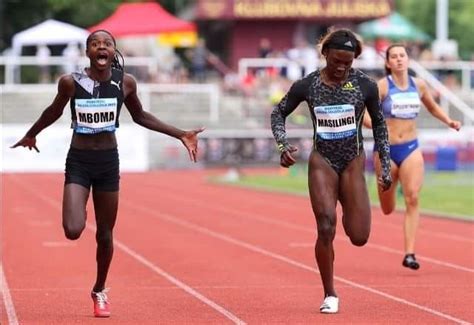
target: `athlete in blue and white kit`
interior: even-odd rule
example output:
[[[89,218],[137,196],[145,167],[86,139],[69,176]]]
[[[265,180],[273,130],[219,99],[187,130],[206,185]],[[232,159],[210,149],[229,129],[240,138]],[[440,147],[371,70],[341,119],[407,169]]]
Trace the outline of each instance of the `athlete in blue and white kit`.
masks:
[[[271,118],[272,131],[281,152],[281,166],[288,167],[295,163],[294,153],[297,149],[288,142],[285,127],[286,117],[294,111],[301,102],[305,101],[309,107],[314,129],[314,149],[309,158],[309,189],[312,207],[316,219],[318,233],[315,249],[315,254],[324,288],[324,300],[320,308],[320,313],[338,313],[339,299],[334,288],[333,273],[334,255],[333,242],[337,224],[336,208],[337,200],[341,203],[343,212],[342,221],[346,233],[354,245],[363,246],[369,238],[371,221],[371,212],[364,174],[365,166],[365,156],[361,129],[363,118],[366,108],[372,118],[374,126],[373,131],[375,140],[380,149],[381,174],[379,178],[379,184],[382,190],[389,189],[391,182],[389,148],[387,130],[380,107],[376,82],[361,71],[351,68],[354,59],[358,57],[363,49],[361,43],[350,30],[340,29],[328,33],[321,41],[321,53],[325,56],[327,64],[323,69],[317,70],[301,80],[295,82],[279,104],[275,106]]]
[[[416,119],[420,111],[422,102],[432,115],[451,128],[459,130],[461,126],[461,122],[452,120],[435,102],[424,80],[409,76],[408,71],[408,55],[405,47],[400,44],[393,44],[387,49],[385,67],[387,76],[378,81],[380,98],[389,133],[390,151],[392,166],[391,170],[393,183],[390,189],[384,192],[379,190],[379,196],[382,210],[386,214],[392,213],[396,205],[396,190],[398,181],[400,181],[406,206],[404,226],[405,254],[401,265],[417,271],[420,265],[415,256],[415,238],[419,220],[419,195],[423,181],[424,169],[424,163],[422,153],[418,146],[416,126]],[[381,167],[377,158],[378,145],[374,147],[374,164],[377,175],[381,174]],[[370,127],[371,123],[370,118],[366,117],[364,124]]]
[[[94,316],[99,317],[110,317],[110,307],[105,288],[105,284],[113,253],[113,230],[116,220],[119,195],[119,158],[115,133],[118,126],[121,106],[124,102],[134,122],[144,127],[179,139],[187,149],[191,160],[196,162],[198,135],[203,129],[184,131],[164,123],[143,109],[137,94],[137,84],[132,76],[124,72],[117,55],[121,53],[116,49],[116,41],[108,31],[100,30],[90,34],[86,42],[86,53],[90,60],[90,67],[80,72],[62,76],[58,84],[58,92],[53,102],[48,106],[22,139],[11,147],[23,146],[39,151],[36,145],[36,136],[44,129],[53,123],[62,115],[65,106],[70,99],[73,134],[66,161],[62,216],[65,235],[68,239],[74,240],[79,238],[86,225],[86,206],[91,188],[97,227],[96,235],[97,247],[97,277],[91,293],[94,305]]]

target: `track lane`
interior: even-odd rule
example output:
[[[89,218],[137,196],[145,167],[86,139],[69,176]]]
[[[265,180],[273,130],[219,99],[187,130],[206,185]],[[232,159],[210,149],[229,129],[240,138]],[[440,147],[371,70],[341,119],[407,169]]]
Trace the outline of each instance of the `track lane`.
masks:
[[[135,193],[148,181],[157,183],[184,182],[188,185],[193,185],[195,177],[176,177],[172,172],[169,180],[164,178],[162,173],[159,178],[137,177],[136,183],[124,179],[122,195],[123,204],[120,209],[119,224],[117,230],[121,237],[151,259],[172,248],[176,250],[168,258],[160,256],[159,261],[174,273],[181,275],[196,288],[201,288],[210,296],[237,313],[242,318],[256,322],[271,320],[276,322],[281,321],[297,322],[324,321],[318,313],[310,314],[320,303],[319,276],[300,268],[295,268],[269,257],[256,256],[247,248],[231,249],[213,237],[191,229],[184,231],[181,226],[162,218],[149,217],[157,212],[165,212],[181,221],[186,220],[218,233],[267,250],[289,258],[310,268],[314,268],[314,262],[310,249],[296,249],[290,246],[291,242],[313,242],[314,233],[310,232],[262,223],[251,219],[239,218],[234,214],[223,211],[215,212],[210,204],[208,210],[187,201],[181,204],[149,187],[150,194],[143,195]],[[338,288],[345,304],[336,322],[368,321],[360,313],[376,305],[379,310],[394,316],[395,320],[407,317],[420,317],[420,313],[412,308],[402,308],[396,302],[374,299],[374,294],[367,294],[359,289],[338,283]],[[342,239],[337,241],[338,264],[345,260],[350,260],[358,249],[349,245]],[[144,235],[143,242],[134,243],[137,238],[129,239],[129,233],[150,233],[151,229],[160,229],[159,234],[163,237],[163,249],[150,247],[149,242],[159,240],[154,233]],[[371,286],[384,290],[388,287],[398,285],[380,281],[380,273],[393,268],[389,260],[381,266],[382,271],[375,269]],[[348,274],[337,274],[342,277],[357,277],[352,270],[359,269],[362,274],[367,274],[365,267],[369,268],[373,264],[363,265],[338,265],[341,270],[347,269]],[[252,202],[258,195],[253,191],[239,198],[232,190],[228,196],[244,202]],[[178,194],[183,197],[199,197],[198,193],[207,193],[207,184],[197,190]],[[281,209],[271,210],[267,203],[266,213],[279,220]],[[420,285],[416,282],[406,284],[406,288],[435,287],[432,283]],[[430,323],[441,323],[440,318],[422,313],[421,317],[428,317]],[[374,323],[383,323],[386,316],[373,315]],[[226,199],[217,197],[218,201],[225,206],[233,207]],[[228,274],[222,279],[214,277],[209,280],[209,275],[217,274]],[[223,251],[215,255],[218,264],[208,257],[217,251]],[[192,243],[197,248],[189,253],[189,246],[182,243]],[[367,257],[367,247],[360,250],[362,257]],[[301,280],[301,282],[282,282],[282,279]],[[149,212],[139,211],[138,207],[148,207]],[[250,268],[250,277],[249,270],[240,269],[241,263]],[[181,264],[181,257],[188,255],[189,259]],[[134,224],[138,224],[135,232],[128,229]],[[259,206],[257,201],[249,210]],[[294,207],[295,203],[290,199],[288,203]],[[385,254],[381,254],[381,261],[385,260]],[[218,187],[215,192],[223,192]],[[197,277],[202,281],[195,283]],[[122,235],[120,228],[125,227]],[[434,292],[441,289],[438,285]],[[163,195],[166,200],[159,200]],[[217,199],[214,195],[209,199]],[[156,219],[160,220],[155,226]],[[169,237],[162,235],[169,233]],[[296,225],[302,228],[306,226]]]
[[[59,324],[79,322],[86,323],[100,321],[92,317],[92,305],[88,286],[93,284],[95,273],[95,247],[94,232],[85,230],[80,241],[71,242],[63,238],[60,222],[60,211],[61,203],[56,199],[60,196],[61,186],[52,188],[48,191],[35,184],[26,189],[24,180],[15,180],[19,175],[3,178],[21,186],[15,190],[14,185],[10,185],[8,195],[4,197],[6,203],[4,207],[7,217],[3,219],[4,236],[1,237],[4,244],[3,262],[9,267],[5,271],[20,324]],[[124,254],[123,249],[128,247],[116,239],[116,249],[108,283],[119,283],[111,293],[113,313],[120,315],[117,323],[156,323],[156,314],[178,323],[194,322],[199,323],[209,322],[218,324],[227,323],[243,323],[231,314],[224,315],[206,306],[203,297],[196,297],[182,290],[176,290],[178,279],[174,278],[174,290],[170,290],[170,278],[165,278],[155,271],[150,273],[150,267],[137,262],[137,256],[132,256],[129,251]],[[25,191],[28,196],[29,208],[17,208],[25,196]],[[89,217],[93,218],[93,208],[89,206]],[[123,270],[119,275],[115,275],[114,269]],[[114,296],[126,298],[115,302]],[[178,312],[184,308],[186,313]],[[47,179],[49,184],[55,182]],[[57,223],[50,221],[53,217]],[[89,230],[94,227],[88,225]]]

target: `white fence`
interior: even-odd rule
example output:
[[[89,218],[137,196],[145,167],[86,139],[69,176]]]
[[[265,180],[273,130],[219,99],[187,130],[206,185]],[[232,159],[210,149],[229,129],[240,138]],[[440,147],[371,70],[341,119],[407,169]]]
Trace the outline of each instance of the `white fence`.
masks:
[[[440,62],[442,61],[417,62],[412,60],[409,65],[417,74],[424,78],[426,82],[440,93],[441,97],[441,105],[445,111],[449,111],[448,103],[462,113],[464,119],[462,124],[470,126],[474,125],[474,110],[472,106],[474,101],[474,92],[472,88],[474,84],[473,80],[474,76],[474,62],[456,61]],[[287,67],[294,62],[286,58],[244,58],[239,60],[239,75],[242,79],[248,73],[249,69],[268,67],[280,68]],[[462,73],[462,81],[461,92],[468,98],[469,104],[465,103],[455,94],[441,83],[428,69],[450,71],[460,70]],[[384,66],[384,60],[378,57],[375,61],[363,60],[355,60],[353,66],[357,68],[371,70],[382,70]]]

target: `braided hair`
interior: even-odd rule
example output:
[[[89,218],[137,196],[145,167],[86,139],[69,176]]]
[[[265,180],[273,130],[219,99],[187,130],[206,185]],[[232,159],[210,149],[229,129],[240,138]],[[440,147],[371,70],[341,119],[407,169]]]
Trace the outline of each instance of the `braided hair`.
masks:
[[[100,32],[102,32],[108,34],[112,39],[114,43],[115,51],[114,57],[112,61],[112,68],[115,68],[124,71],[124,58],[122,54],[116,47],[116,41],[112,34],[108,31],[107,30],[99,29],[100,30],[96,30],[90,34],[86,40],[86,47],[88,47],[91,40],[94,35]],[[120,62],[119,58],[120,60],[121,58],[121,64]]]
[[[362,42],[356,34],[350,30],[345,28],[336,29],[330,28],[327,34],[322,37],[319,43],[321,47],[321,55],[327,56],[328,49],[338,49],[343,50],[350,51],[354,52],[354,57],[357,58],[362,52]]]

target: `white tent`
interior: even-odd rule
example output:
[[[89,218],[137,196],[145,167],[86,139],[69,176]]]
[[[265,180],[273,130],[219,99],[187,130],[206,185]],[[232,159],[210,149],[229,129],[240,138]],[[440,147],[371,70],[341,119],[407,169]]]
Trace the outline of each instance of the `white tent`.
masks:
[[[86,30],[67,23],[62,22],[51,19],[45,21],[30,28],[20,32],[14,35],[12,41],[12,54],[16,55],[20,55],[23,46],[54,45],[65,45],[71,43],[80,44],[81,48],[85,48],[85,42],[89,32]]]

